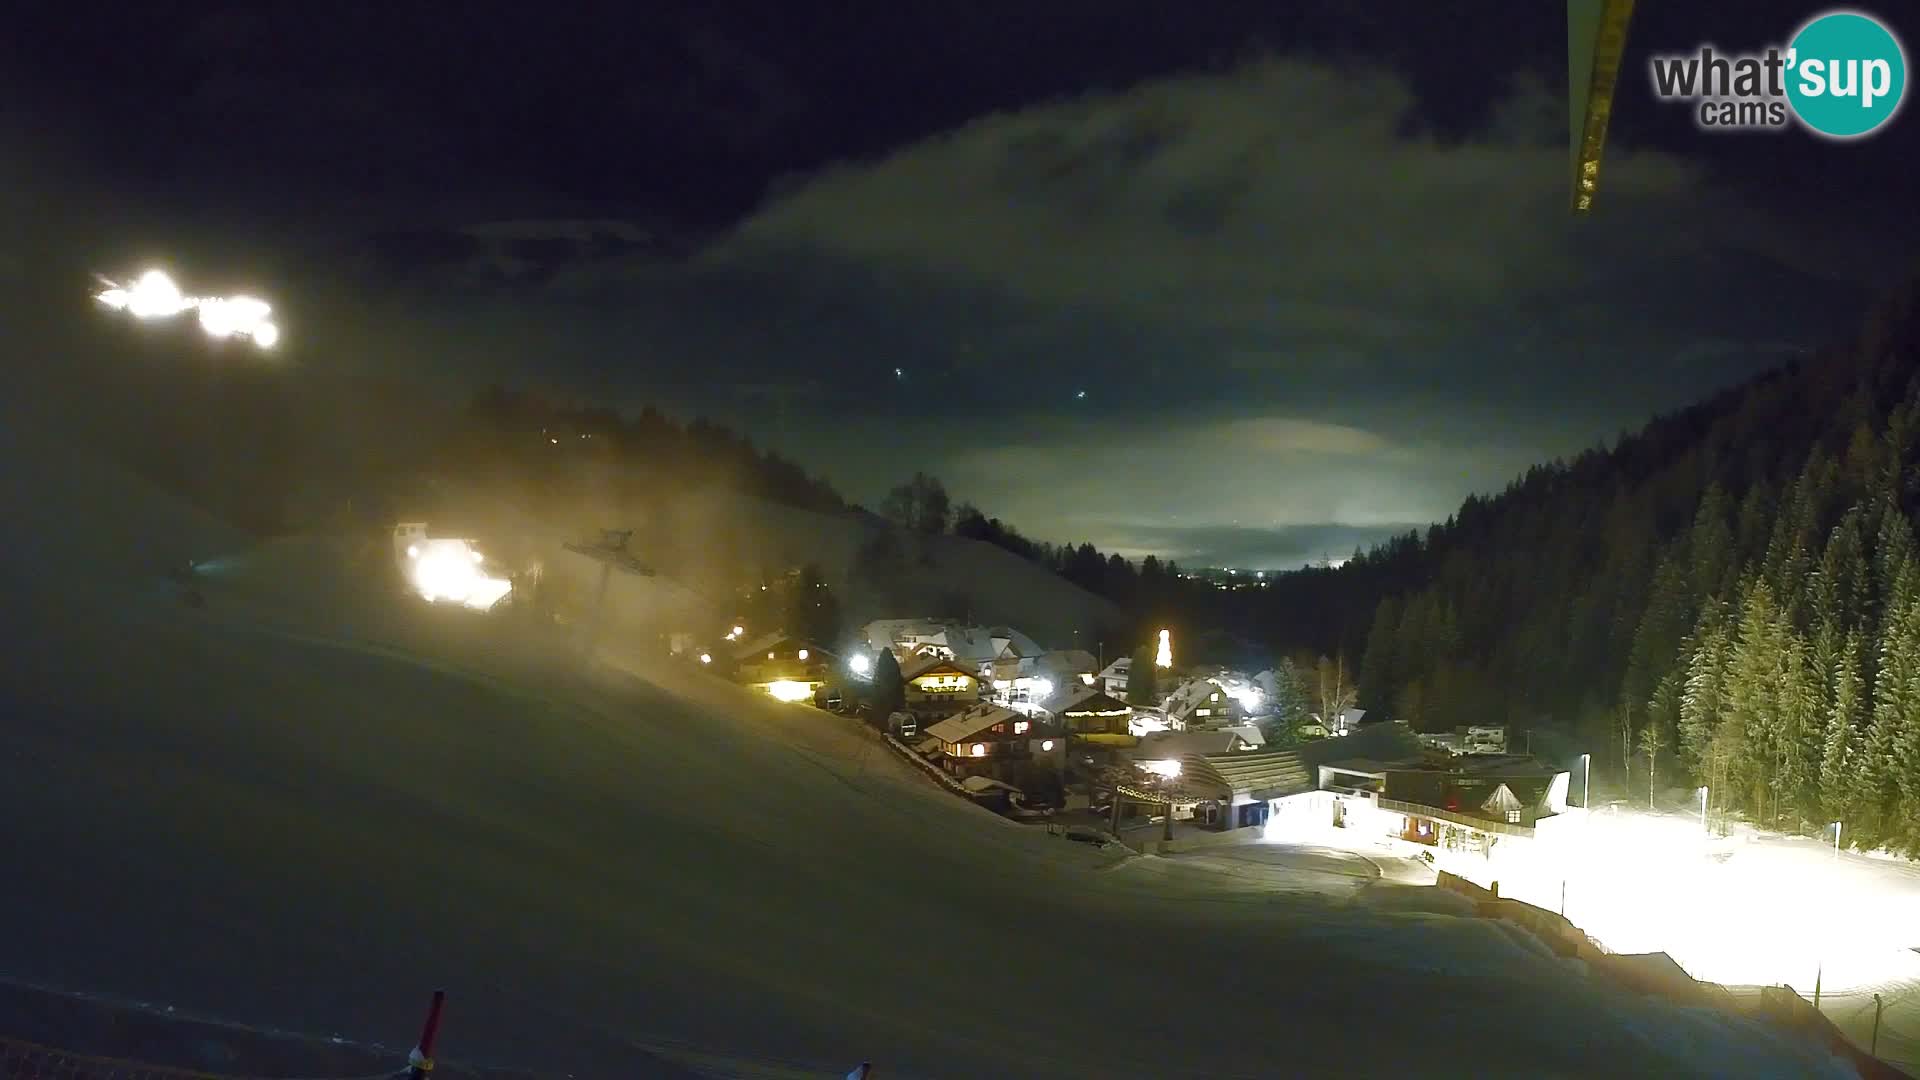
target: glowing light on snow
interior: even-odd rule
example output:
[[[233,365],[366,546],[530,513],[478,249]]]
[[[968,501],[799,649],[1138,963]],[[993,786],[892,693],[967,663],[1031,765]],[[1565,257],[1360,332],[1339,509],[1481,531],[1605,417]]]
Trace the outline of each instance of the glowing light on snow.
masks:
[[[1146,772],[1165,778],[1172,779],[1181,776],[1181,761],[1174,759],[1159,760],[1138,762],[1139,767]]]
[[[238,337],[249,338],[262,348],[271,348],[280,340],[280,330],[269,318],[272,309],[266,302],[244,295],[229,297],[192,297],[184,294],[172,278],[158,269],[147,271],[129,288],[102,278],[106,288],[96,294],[96,301],[116,311],[124,311],[139,319],[168,319],[196,310],[202,330],[215,339]]]
[[[785,702],[799,702],[811,697],[813,692],[809,684],[790,680],[779,680],[768,684],[768,693],[778,700]]]
[[[1031,684],[1029,692],[1032,699],[1036,701],[1044,700],[1052,695],[1055,688],[1053,683],[1046,679],[1036,679]]]
[[[1158,636],[1158,647],[1155,662],[1156,666],[1163,668],[1170,668],[1172,663],[1170,631],[1166,629],[1160,629]]]
[[[857,653],[849,658],[849,668],[855,675],[864,676],[870,674],[872,667],[872,661],[868,656],[862,653]]]
[[[482,568],[483,556],[466,541],[459,539],[432,539],[408,547],[410,580],[421,596],[430,602],[444,600],[456,602],[478,610],[489,610],[512,589],[510,580],[488,576]]]
[[[1131,718],[1128,723],[1128,730],[1130,734],[1137,738],[1153,733],[1171,730],[1171,726],[1166,720],[1156,717],[1147,716]]]
[[[1259,707],[1263,699],[1262,691],[1256,687],[1237,687],[1229,690],[1230,695],[1236,699],[1245,711],[1252,712]]]
[[[1613,952],[1667,952],[1693,977],[1728,985],[1789,985],[1807,995],[1818,976],[1829,994],[1920,977],[1920,933],[1912,917],[1920,896],[1913,879],[1887,864],[1857,856],[1836,857],[1830,836],[1805,839],[1737,833],[1730,837],[1703,836],[1697,813],[1664,814],[1627,811],[1589,816],[1564,815],[1562,836],[1496,846],[1490,857],[1438,850],[1437,866],[1484,885],[1498,879],[1502,894],[1557,912],[1564,882],[1566,917]]]

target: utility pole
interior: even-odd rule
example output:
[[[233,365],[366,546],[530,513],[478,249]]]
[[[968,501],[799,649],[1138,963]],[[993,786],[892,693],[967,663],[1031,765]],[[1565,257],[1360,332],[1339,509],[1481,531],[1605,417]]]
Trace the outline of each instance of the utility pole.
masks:
[[[584,655],[591,663],[604,625],[605,608],[612,572],[616,569],[635,576],[652,577],[656,571],[642,563],[627,549],[633,530],[603,530],[601,542],[597,543],[566,543],[565,549],[600,563],[601,571],[593,610],[589,618],[587,634],[583,646]]]

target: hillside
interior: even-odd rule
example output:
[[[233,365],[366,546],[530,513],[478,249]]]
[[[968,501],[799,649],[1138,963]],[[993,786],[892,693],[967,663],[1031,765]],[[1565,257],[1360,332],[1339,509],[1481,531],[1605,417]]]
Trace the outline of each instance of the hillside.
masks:
[[[391,1040],[396,1017],[414,1019],[423,988],[446,985],[453,1001],[442,1047],[449,1058],[575,1075],[828,1074],[868,1058],[897,1075],[1266,1075],[1276,1050],[1257,1027],[1111,1024],[1115,1003],[1160,1001],[1167,970],[1115,942],[1173,943],[1186,968],[1221,993],[1289,1017],[1288,1065],[1305,1071],[1352,1068],[1351,1027],[1390,1011],[1397,1035],[1367,1051],[1381,1072],[1592,1071],[1592,1039],[1608,1032],[1607,1074],[1843,1075],[1832,1062],[1745,1022],[1669,1010],[1576,976],[1539,946],[1455,911],[1446,895],[1379,883],[1338,900],[1303,870],[1292,889],[1111,856],[994,818],[928,784],[853,723],[768,701],[685,669],[629,664],[582,669],[557,641],[520,623],[413,604],[324,558],[276,559],[121,469],[5,417],[10,450],[34,468],[14,471],[6,546],[34,555],[3,615],[11,662],[0,669],[0,805],[10,877],[0,908],[9,976],[283,1030]],[[181,605],[162,567],[183,552],[212,561],[204,609]]]
[[[1660,420],[1610,449],[1535,468],[1496,498],[1470,499],[1451,520],[1335,569],[1298,576],[1275,587],[1276,601],[1304,608],[1335,602],[1374,613],[1365,635],[1360,704],[1427,729],[1490,720],[1571,733],[1620,779],[1632,758],[1643,791],[1650,743],[1656,785],[1712,782],[1716,802],[1751,813],[1854,822],[1853,839],[1920,853],[1920,716],[1906,689],[1915,625],[1914,517],[1920,461],[1920,326],[1911,289],[1881,304],[1858,339]],[[1362,652],[1356,623],[1345,645]]]
[[[123,327],[73,302],[29,315],[61,366],[20,366],[6,374],[15,399],[37,402],[40,420],[243,533],[259,537],[374,537],[404,518],[482,538],[490,552],[524,565],[539,546],[590,537],[607,528],[634,528],[637,551],[679,587],[672,599],[645,588],[637,604],[680,621],[728,619],[732,593],[791,567],[815,562],[833,585],[849,618],[946,613],[1017,625],[1048,643],[1094,642],[1121,621],[1117,608],[1040,566],[983,543],[954,536],[898,537],[902,557],[884,568],[858,564],[857,554],[884,524],[845,507],[829,485],[722,428],[696,420],[682,425],[648,409],[626,420],[605,409],[559,409],[535,398],[495,390],[474,401],[426,383],[336,372],[327,366],[207,348],[192,328]]]

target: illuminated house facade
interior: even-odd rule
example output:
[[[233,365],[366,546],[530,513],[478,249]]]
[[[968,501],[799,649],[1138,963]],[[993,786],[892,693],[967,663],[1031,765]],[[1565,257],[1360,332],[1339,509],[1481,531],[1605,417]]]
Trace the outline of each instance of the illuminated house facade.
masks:
[[[984,703],[930,725],[924,733],[932,740],[937,740],[943,767],[953,774],[964,776],[996,774],[1007,766],[1064,754],[1064,740],[1044,723],[1001,706]]]
[[[1169,725],[1176,730],[1185,728],[1236,725],[1245,719],[1245,712],[1236,698],[1212,679],[1196,679],[1185,684],[1164,700],[1164,713]]]
[[[732,655],[734,678],[751,688],[782,700],[796,701],[809,700],[826,685],[834,656],[816,644],[796,635],[773,633],[736,647]]]
[[[1004,704],[1029,713],[1039,710],[1044,700],[1069,689],[1089,687],[1095,683],[1096,661],[1091,654],[1078,650],[1047,651],[1036,656],[1008,657],[980,664],[979,675],[987,690],[984,696],[997,703]]]
[[[1133,711],[1128,704],[1091,686],[1075,685],[1061,689],[1040,704],[1042,714],[1051,717],[1062,730],[1083,741],[1130,747],[1136,741],[1130,733],[1129,724]]]
[[[901,665],[906,708],[919,716],[941,716],[963,711],[980,703],[982,695],[977,669],[971,670],[956,661],[937,656],[911,657]]]
[[[1356,758],[1332,761],[1319,766],[1319,787],[1342,796],[1334,805],[1335,823],[1422,844],[1485,851],[1500,839],[1533,839],[1542,829],[1556,829],[1565,816],[1570,772],[1525,756],[1489,755],[1451,756],[1444,753],[1391,761]]]

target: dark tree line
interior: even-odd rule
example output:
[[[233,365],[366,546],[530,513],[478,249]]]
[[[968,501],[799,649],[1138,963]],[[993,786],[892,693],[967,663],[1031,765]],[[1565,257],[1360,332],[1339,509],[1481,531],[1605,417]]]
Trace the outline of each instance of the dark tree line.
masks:
[[[534,475],[583,461],[615,464],[644,471],[652,482],[671,489],[723,488],[806,509],[831,512],[846,509],[846,503],[830,484],[777,453],[756,448],[751,440],[702,417],[682,424],[650,407],[628,416],[607,408],[561,403],[535,393],[495,386],[482,390],[471,403],[457,441],[463,460],[510,466]]]
[[[1374,612],[1364,635],[1359,704],[1428,729],[1485,721],[1572,729],[1618,772],[1648,786],[1706,784],[1718,805],[1779,821],[1845,822],[1844,837],[1920,855],[1920,565],[1913,524],[1920,495],[1920,328],[1912,291],[1879,308],[1860,342],[1776,371],[1571,461],[1536,467],[1495,498],[1470,498],[1449,521],[1368,552],[1341,569],[1287,576],[1272,599],[1309,610],[1324,591]]]

